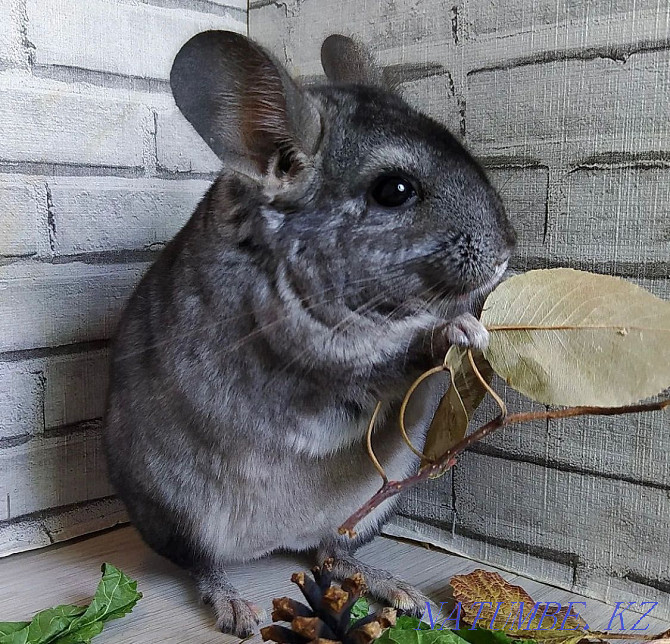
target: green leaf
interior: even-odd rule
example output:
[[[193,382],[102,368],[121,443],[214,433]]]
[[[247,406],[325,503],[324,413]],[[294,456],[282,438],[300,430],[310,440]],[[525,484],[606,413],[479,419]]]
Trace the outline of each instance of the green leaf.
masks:
[[[23,629],[28,626],[30,622],[0,622],[0,640],[5,636],[9,635]]]
[[[369,601],[364,597],[360,597],[354,604],[351,609],[350,618],[351,616],[350,623],[352,623],[368,615],[370,608]]]
[[[623,406],[657,394],[670,386],[670,302],[659,299],[647,291],[623,279],[564,268],[531,271],[512,277],[498,286],[487,298],[481,320],[490,332],[490,342],[485,354],[492,367],[509,385],[538,402],[553,405]]]
[[[137,583],[131,580],[111,564],[103,564],[102,569],[103,576],[98,585],[94,598],[88,607],[65,605],[45,610],[39,613],[28,623],[0,623],[0,644],[88,644],[94,636],[101,632],[105,622],[122,616],[130,612],[136,603],[142,596],[136,589]]]
[[[420,620],[419,618],[404,615],[398,617],[395,624],[394,629],[403,630],[430,630],[430,625]]]
[[[136,603],[143,596],[137,590],[137,582],[130,579],[122,572],[110,564],[105,563],[102,567],[103,576],[99,584],[92,602],[77,623],[78,626],[101,620],[106,621],[120,617],[130,612]]]
[[[451,385],[441,400],[428,432],[423,451],[428,456],[437,460],[464,437],[471,417],[486,395],[486,390],[472,368],[468,358],[468,349],[452,345],[446,354],[444,363],[451,375]],[[493,378],[493,370],[481,352],[473,351],[473,358],[477,368],[487,383]]]
[[[396,626],[386,629],[379,638],[375,640],[375,644],[467,644],[467,642],[454,632],[450,630],[426,629],[417,630],[404,628],[400,628]]]
[[[98,621],[79,627],[76,630],[56,639],[54,644],[89,644],[92,638],[102,632],[104,625],[104,621]]]
[[[0,637],[0,644],[46,644],[53,641],[57,636],[66,631],[72,620],[84,613],[85,607],[70,605],[61,605],[37,613],[30,622],[22,628],[13,631]]]
[[[531,639],[516,639],[511,637],[505,631],[497,630],[492,631],[478,627],[474,629],[461,629],[454,631],[470,644],[537,644],[535,640]]]
[[[92,602],[84,614],[72,623],[67,634],[57,640],[56,644],[72,644],[87,643],[102,630],[104,623],[112,619],[119,618],[132,611],[133,607],[142,596],[137,590],[137,582],[129,579],[124,573],[110,564],[105,563],[102,567],[103,576],[99,584]]]

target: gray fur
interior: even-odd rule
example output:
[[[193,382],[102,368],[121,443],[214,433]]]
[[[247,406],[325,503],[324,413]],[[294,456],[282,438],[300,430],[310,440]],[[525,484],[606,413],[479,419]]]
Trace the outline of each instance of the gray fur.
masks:
[[[377,490],[381,482],[364,451],[363,436],[377,399],[385,402],[373,444],[390,477],[401,478],[416,470],[417,460],[401,440],[395,421],[400,398],[415,376],[441,359],[450,340],[482,346],[485,330],[471,315],[501,275],[515,239],[498,197],[477,164],[444,128],[383,89],[347,84],[299,89],[262,49],[239,36],[212,31],[194,38],[182,50],[202,67],[201,45],[217,74],[202,71],[204,86],[185,111],[227,165],[186,225],[149,270],[129,302],[116,336],[106,420],[105,442],[111,478],[138,529],[153,548],[194,573],[205,597],[215,606],[221,629],[246,635],[259,618],[254,606],[240,598],[224,576],[227,562],[255,559],[277,550],[319,550],[319,558],[334,554],[341,574],[352,572],[354,547],[378,533],[396,501],[385,502],[358,526],[358,536],[352,543],[336,534],[336,528]],[[411,206],[388,210],[369,201],[369,187],[377,176],[388,171],[407,173],[420,183],[421,198]],[[385,572],[365,569],[371,588],[391,602],[418,611],[425,598]],[[179,54],[172,80],[176,97],[195,91],[199,67],[184,63]],[[426,386],[424,415],[434,405],[444,383]],[[319,123],[319,137],[297,133],[295,123]],[[421,445],[427,421],[413,423],[412,440]],[[247,89],[255,83],[275,89],[266,95]],[[241,69],[239,61],[250,58],[258,64]],[[219,128],[222,113],[232,122]]]

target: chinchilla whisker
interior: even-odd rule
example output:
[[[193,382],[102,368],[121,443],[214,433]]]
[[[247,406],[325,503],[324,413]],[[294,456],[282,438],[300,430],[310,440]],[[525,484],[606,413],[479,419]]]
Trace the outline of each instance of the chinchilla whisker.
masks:
[[[291,319],[291,314],[280,317],[272,322],[257,329],[240,339],[227,349],[228,353],[240,348],[266,330],[279,325]],[[254,312],[248,311],[246,313],[217,320],[209,324],[195,326],[187,332],[174,337],[174,339],[185,340],[193,334],[208,329],[213,329],[230,321],[252,316]],[[364,288],[340,291],[335,297],[313,303],[303,307],[303,310],[308,311],[329,304],[337,302],[346,296],[355,295],[363,292]],[[367,277],[352,281],[348,286],[359,285],[363,283],[378,283],[396,279],[401,276],[400,273],[390,273],[384,276]],[[141,349],[116,355],[117,360],[127,359],[144,352],[166,345],[168,340],[148,344]],[[297,298],[298,303],[304,303],[327,292],[334,290],[339,287],[330,287],[317,293],[301,298]]]
[[[231,321],[253,316],[253,311],[247,311],[247,312],[232,316],[221,318],[207,325],[197,325],[193,327],[187,332],[174,337],[182,341],[191,335],[202,330],[212,329],[225,324]],[[302,308],[305,310],[310,310],[317,307],[336,302],[345,296],[360,293],[364,289],[353,289],[350,291],[342,291],[332,298],[321,300]],[[167,345],[171,341],[165,340],[166,341],[156,342],[147,345],[141,350],[135,350],[128,352],[117,354],[116,359],[125,359],[156,348]],[[334,286],[302,298],[297,298],[298,303],[306,303],[313,299],[340,287]],[[348,286],[358,285],[362,283],[370,283],[383,281],[385,277],[374,276],[351,281]],[[253,334],[282,323],[290,319],[290,315],[286,315],[261,328],[254,330]],[[391,275],[387,279],[396,279],[397,276]]]
[[[342,320],[332,327],[323,331],[322,335],[333,335],[335,328],[344,323],[347,322],[346,328],[352,324],[352,320],[364,310],[377,303],[375,302],[371,304],[372,300],[382,301],[386,293],[381,293],[374,297],[369,301],[361,305],[354,310]],[[297,353],[292,360],[287,363],[275,374],[275,378],[284,373],[294,364],[310,352],[309,348]],[[341,333],[344,329],[340,329]]]
[[[420,308],[426,311],[430,311],[428,305],[421,302],[421,299],[427,295],[433,290],[434,286],[432,285],[427,288],[416,296],[415,299]],[[409,352],[412,343],[410,338],[408,339],[405,345],[405,349],[403,361],[403,365],[405,368]],[[405,304],[403,303],[392,310],[390,314],[385,317],[387,321]]]

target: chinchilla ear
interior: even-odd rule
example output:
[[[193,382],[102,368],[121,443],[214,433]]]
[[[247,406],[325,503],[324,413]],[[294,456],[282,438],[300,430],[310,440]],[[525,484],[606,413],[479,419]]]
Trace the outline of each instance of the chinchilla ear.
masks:
[[[262,48],[240,34],[223,31],[208,31],[196,35],[183,46],[175,58],[170,75],[170,83],[177,106],[199,134],[225,164],[253,174],[266,173],[270,158],[279,151],[291,154],[298,152],[308,156],[315,152],[321,135],[321,119],[318,109],[310,98],[289,76],[279,63]]]
[[[383,72],[379,69],[370,53],[361,45],[349,37],[338,34],[333,34],[325,39],[321,48],[321,60],[324,71],[328,79],[334,82],[339,82],[383,86],[385,82]]]

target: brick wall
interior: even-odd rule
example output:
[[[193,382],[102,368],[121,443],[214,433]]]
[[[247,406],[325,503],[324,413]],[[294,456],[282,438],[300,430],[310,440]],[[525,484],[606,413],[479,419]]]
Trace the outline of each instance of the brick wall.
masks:
[[[218,161],[179,114],[171,98],[167,80],[173,55],[190,36],[207,28],[223,28],[246,32],[246,0],[0,0],[0,337],[0,555],[43,545],[105,527],[125,519],[121,505],[111,497],[100,447],[100,418],[103,411],[108,340],[127,296],[163,244],[183,225],[219,168]]]
[[[263,0],[250,2],[249,33],[272,49],[294,72],[308,79],[320,74],[319,45],[331,33],[354,35],[374,49],[382,65],[406,64],[401,91],[409,101],[449,126],[479,157],[500,189],[520,237],[515,268],[570,266],[627,277],[670,299],[670,6],[657,0],[505,0],[379,0],[363,3],[358,0],[286,0],[280,3]],[[670,424],[666,413],[637,417],[559,421],[503,431],[464,456],[452,475],[410,491],[390,532],[427,541],[566,587],[610,600],[660,601],[656,614],[670,616]],[[531,406],[508,392],[509,407]]]

